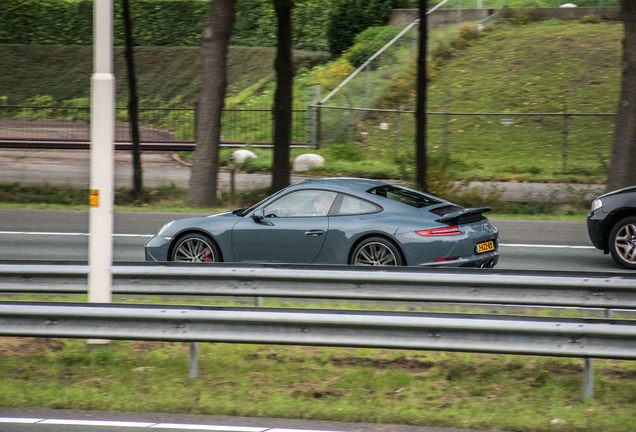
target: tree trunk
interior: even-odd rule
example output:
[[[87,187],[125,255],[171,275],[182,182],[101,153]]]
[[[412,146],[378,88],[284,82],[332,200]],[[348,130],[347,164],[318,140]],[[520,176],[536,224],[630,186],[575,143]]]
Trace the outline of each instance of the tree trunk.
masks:
[[[610,169],[608,174],[607,191],[611,191],[636,184],[636,2],[632,0],[621,0],[621,11],[624,24],[624,31],[622,63],[622,84],[615,130],[612,156]]]
[[[427,0],[419,0],[420,20],[420,32],[418,56],[417,98],[416,107],[416,177],[415,181],[418,188],[423,191],[427,191],[427,181],[426,183],[427,169],[426,140],[427,124],[426,105],[427,67],[427,40],[428,34],[426,9],[427,11]]]
[[[193,206],[213,206],[217,204],[217,182],[222,112],[224,104],[226,85],[227,53],[228,42],[235,17],[235,0],[211,0],[209,13],[203,28],[201,40],[201,50],[203,69],[203,76],[199,107],[197,127],[197,140],[187,199],[188,203]]]
[[[129,98],[128,109],[132,140],[133,170],[133,184],[132,193],[135,198],[139,198],[142,192],[142,173],[140,143],[138,113],[138,100],[136,79],[133,50],[132,22],[130,14],[129,0],[123,0],[123,17],[126,41],[125,52],[129,92]]]
[[[292,120],[292,96],[293,76],[292,53],[291,47],[292,43],[291,12],[293,5],[293,0],[274,0],[278,23],[278,29],[277,56],[275,62],[275,67],[277,74],[277,86],[274,103],[274,148],[271,191],[275,192],[286,187],[290,184],[290,151]]]

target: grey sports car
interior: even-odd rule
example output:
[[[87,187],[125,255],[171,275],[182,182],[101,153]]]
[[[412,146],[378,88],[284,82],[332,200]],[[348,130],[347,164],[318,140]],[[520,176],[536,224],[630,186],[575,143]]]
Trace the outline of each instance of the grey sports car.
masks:
[[[251,207],[200,217],[176,220],[166,224],[145,245],[146,261],[291,263],[416,266],[494,267],[498,261],[498,231],[482,214],[490,210],[486,207],[467,209],[437,197],[404,187],[374,180],[351,178],[326,178],[306,181],[286,188]]]

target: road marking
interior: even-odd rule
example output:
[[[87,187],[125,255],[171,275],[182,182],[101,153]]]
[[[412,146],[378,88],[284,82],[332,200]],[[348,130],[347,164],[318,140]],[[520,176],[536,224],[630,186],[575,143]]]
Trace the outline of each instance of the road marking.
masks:
[[[79,233],[57,232],[36,232],[14,231],[0,231],[0,235],[28,235],[51,236],[89,236],[89,233]],[[138,237],[149,238],[155,235],[133,234],[113,234],[113,237]]]
[[[509,247],[542,248],[553,248],[557,249],[561,248],[570,249],[597,249],[592,246],[583,246],[561,245],[544,245],[522,244],[501,244],[498,246]]]
[[[183,424],[161,423],[160,424],[156,424],[150,427],[153,428],[180,429],[197,430],[222,431],[227,432],[263,432],[269,429],[267,428],[249,427],[231,426],[209,425]]]
[[[129,427],[144,428],[151,427],[157,423],[134,422],[118,421],[83,420],[61,419],[48,419],[40,422],[38,424],[70,425],[93,426]]]
[[[24,418],[0,418],[0,423],[14,423],[29,424],[41,422],[44,419]]]
[[[89,236],[89,233],[78,233],[56,232],[37,232],[15,231],[0,231],[0,235],[30,235],[53,236]],[[502,243],[498,246],[503,247],[547,248],[562,249],[596,249],[592,246],[555,245],[547,245],[525,244],[510,244]],[[136,237],[149,238],[155,235],[139,234],[113,234],[113,237]]]
[[[0,417],[0,423],[40,424],[64,425],[79,426],[105,426],[114,427],[170,429],[194,430],[209,431],[232,432],[331,432],[341,432],[339,431],[323,431],[307,429],[293,429],[279,428],[257,427],[218,425],[192,424],[162,423],[124,421],[81,420],[79,419],[51,419],[29,418],[4,418]]]

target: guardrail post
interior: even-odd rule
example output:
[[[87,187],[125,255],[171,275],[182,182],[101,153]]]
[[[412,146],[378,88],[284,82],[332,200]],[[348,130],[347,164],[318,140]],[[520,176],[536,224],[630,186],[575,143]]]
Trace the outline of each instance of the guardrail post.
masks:
[[[593,397],[593,359],[587,358],[586,357],[585,362],[583,383],[584,385],[584,399],[588,399]]]
[[[190,365],[189,378],[194,379],[198,377],[198,360],[199,342],[191,342],[190,347]]]

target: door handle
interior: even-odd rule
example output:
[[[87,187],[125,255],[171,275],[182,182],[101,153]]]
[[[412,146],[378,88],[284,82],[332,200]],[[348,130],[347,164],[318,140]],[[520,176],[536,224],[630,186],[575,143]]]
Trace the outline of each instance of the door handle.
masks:
[[[305,234],[307,236],[319,236],[324,234],[324,231],[322,230],[308,230],[310,231],[306,231]]]

